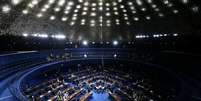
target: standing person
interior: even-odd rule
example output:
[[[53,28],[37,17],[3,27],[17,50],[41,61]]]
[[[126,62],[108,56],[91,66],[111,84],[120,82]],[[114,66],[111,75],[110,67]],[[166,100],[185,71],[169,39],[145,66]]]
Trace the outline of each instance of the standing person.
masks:
[[[63,101],[63,95],[61,91],[59,90],[57,94],[57,101]]]

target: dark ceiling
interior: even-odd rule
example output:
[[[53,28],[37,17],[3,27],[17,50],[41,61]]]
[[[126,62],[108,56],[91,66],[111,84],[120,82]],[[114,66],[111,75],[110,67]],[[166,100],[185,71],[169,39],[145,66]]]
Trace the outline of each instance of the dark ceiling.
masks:
[[[21,35],[25,33],[32,35],[39,33],[45,33],[49,35],[60,34],[66,35],[68,39],[73,40],[81,40],[85,39],[90,40],[110,40],[114,39],[123,40],[132,40],[134,36],[140,34],[151,35],[157,33],[172,33],[191,34],[195,32],[199,32],[201,28],[201,22],[200,9],[201,0],[1,0],[0,5],[0,26],[1,34],[10,34]]]

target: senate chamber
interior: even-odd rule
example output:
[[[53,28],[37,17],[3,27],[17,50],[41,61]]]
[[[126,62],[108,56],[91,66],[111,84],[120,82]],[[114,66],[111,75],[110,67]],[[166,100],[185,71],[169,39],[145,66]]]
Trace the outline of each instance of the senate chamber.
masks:
[[[0,0],[0,101],[201,101],[201,0]]]

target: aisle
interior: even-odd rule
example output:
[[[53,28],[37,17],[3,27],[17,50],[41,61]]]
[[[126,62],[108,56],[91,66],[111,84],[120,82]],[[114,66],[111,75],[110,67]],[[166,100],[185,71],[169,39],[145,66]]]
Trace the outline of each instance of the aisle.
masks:
[[[11,79],[12,81],[15,77],[15,75],[13,75],[9,77],[0,82],[0,101],[16,101],[15,97],[13,96],[9,89],[9,83]]]

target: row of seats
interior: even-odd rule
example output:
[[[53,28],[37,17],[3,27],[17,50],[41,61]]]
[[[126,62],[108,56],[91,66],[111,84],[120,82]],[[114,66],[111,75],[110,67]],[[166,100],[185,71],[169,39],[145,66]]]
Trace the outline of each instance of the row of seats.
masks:
[[[100,65],[84,65],[78,64],[77,66],[73,66],[69,67],[69,71],[64,73],[61,73],[59,79],[57,75],[54,77],[58,79],[56,79],[48,80],[38,85],[29,87],[24,93],[30,100],[39,101],[37,100],[44,101],[46,100],[51,101],[59,100],[64,101],[75,101],[79,100],[81,101],[85,101],[91,97],[93,92],[101,93],[102,92],[106,92],[117,101],[123,100],[124,101],[156,101],[160,100],[165,99],[165,101],[171,101],[175,95],[172,95],[172,93],[169,93],[169,95],[166,95],[161,92],[160,91],[160,85],[154,85],[153,82],[160,82],[156,80],[150,80],[150,78],[147,78],[148,76],[145,72],[141,71],[136,71],[131,74],[127,73],[127,72],[116,69],[112,65],[103,67]],[[131,67],[126,67],[129,68]]]

